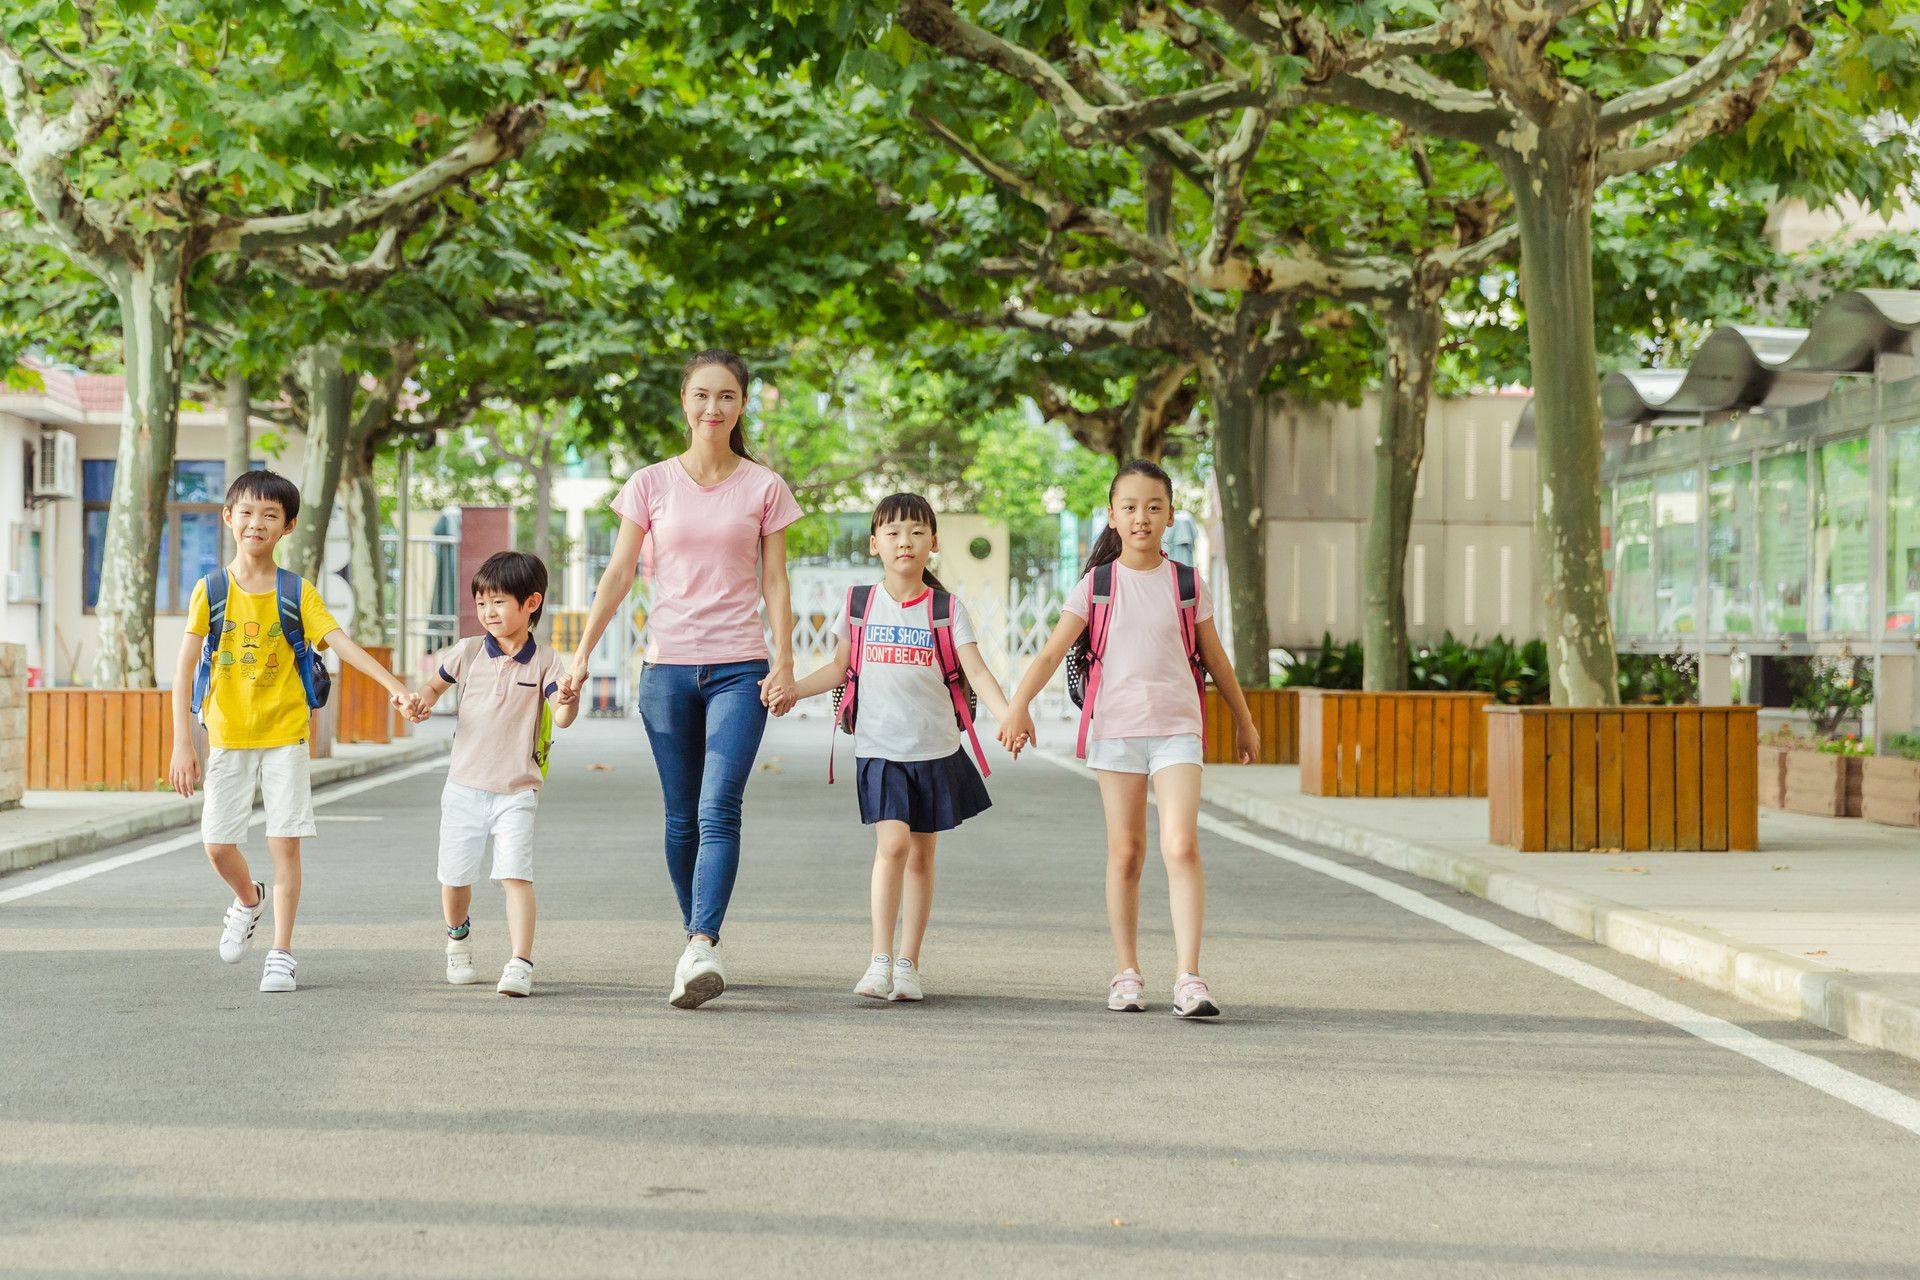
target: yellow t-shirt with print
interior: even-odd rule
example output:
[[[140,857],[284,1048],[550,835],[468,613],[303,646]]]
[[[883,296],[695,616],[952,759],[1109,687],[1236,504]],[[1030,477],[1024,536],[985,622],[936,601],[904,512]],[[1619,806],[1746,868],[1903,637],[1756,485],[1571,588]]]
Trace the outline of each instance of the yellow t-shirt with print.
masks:
[[[295,666],[293,649],[281,630],[276,591],[242,592],[229,571],[223,633],[213,660],[209,689],[202,708],[211,746],[229,749],[252,749],[285,746],[306,740],[310,727],[305,691]],[[339,627],[312,582],[302,580],[301,621],[308,644],[316,651],[325,647],[322,638]],[[188,610],[188,631],[205,637],[211,624],[204,578],[194,586]]]

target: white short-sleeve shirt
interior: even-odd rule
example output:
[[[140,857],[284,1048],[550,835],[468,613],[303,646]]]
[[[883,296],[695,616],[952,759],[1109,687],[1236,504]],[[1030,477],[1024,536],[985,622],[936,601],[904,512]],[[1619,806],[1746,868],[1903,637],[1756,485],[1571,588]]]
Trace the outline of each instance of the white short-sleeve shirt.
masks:
[[[864,758],[879,758],[902,762],[942,759],[961,749],[962,733],[956,721],[954,705],[941,676],[933,644],[931,606],[933,593],[930,587],[904,603],[894,601],[881,584],[872,588],[864,633],[856,718],[855,755]],[[954,647],[977,642],[970,618],[957,596],[951,605]],[[837,633],[841,639],[849,638],[849,622],[843,610]]]

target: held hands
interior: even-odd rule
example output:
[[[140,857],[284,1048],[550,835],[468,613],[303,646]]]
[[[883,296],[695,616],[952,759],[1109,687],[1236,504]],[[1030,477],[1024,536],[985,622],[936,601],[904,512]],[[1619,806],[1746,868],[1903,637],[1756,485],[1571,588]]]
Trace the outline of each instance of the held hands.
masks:
[[[172,753],[168,773],[169,786],[184,798],[192,798],[201,774],[199,763],[191,746],[183,744],[175,747]]]
[[[391,705],[411,722],[418,723],[422,722],[427,718],[432,705],[419,694],[402,688],[393,691],[391,695]]]
[[[764,706],[776,717],[785,715],[796,703],[794,684],[791,675],[791,668],[786,666],[775,666],[759,684],[760,695]]]
[[[1024,705],[1010,707],[1007,716],[1001,721],[997,735],[997,739],[1013,758],[1017,759],[1022,749],[1029,744],[1038,745],[1037,735],[1031,715]]]
[[[576,657],[575,661],[559,681],[558,700],[564,704],[575,701],[589,679],[588,666],[585,660]]]

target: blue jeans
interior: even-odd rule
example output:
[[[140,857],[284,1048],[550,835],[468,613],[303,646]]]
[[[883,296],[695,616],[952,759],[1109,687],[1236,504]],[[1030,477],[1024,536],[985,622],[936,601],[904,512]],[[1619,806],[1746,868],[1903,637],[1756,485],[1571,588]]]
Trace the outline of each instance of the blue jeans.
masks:
[[[761,741],[768,714],[760,700],[759,685],[771,668],[766,660],[714,665],[650,664],[645,668],[638,701],[665,796],[665,854],[688,935],[703,934],[717,941],[738,870],[743,793]]]

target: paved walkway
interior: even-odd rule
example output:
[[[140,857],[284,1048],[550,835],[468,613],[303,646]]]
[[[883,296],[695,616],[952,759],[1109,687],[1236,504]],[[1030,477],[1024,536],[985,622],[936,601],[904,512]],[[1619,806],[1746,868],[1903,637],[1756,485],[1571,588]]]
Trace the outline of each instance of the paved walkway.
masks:
[[[21,806],[0,811],[0,872],[23,870],[55,860],[89,853],[116,843],[198,821],[202,798],[184,800],[170,791],[33,791],[26,792]],[[343,781],[428,758],[446,751],[451,729],[445,722],[433,721],[412,736],[386,744],[336,744],[330,758],[313,762],[312,771],[316,786]]]
[[[1235,766],[1208,769],[1207,798],[1292,835],[1323,841],[1450,884],[1653,962],[1768,1008],[1903,1054],[1920,1058],[1920,832],[1853,819],[1832,819],[1761,809],[1760,852],[1595,854],[1521,853],[1488,843],[1486,800],[1335,798],[1301,794],[1296,766]]]
[[[1170,1018],[1165,878],[1150,868],[1143,893],[1151,1013],[1109,1015],[1098,796],[1087,780],[1044,760],[996,761],[993,811],[943,842],[924,1006],[880,1005],[848,994],[865,963],[868,836],[853,820],[851,788],[826,786],[822,720],[776,727],[748,798],[748,852],[724,943],[736,988],[696,1014],[665,1006],[678,923],[660,857],[658,788],[636,723],[586,721],[561,735],[540,819],[538,990],[525,1002],[443,985],[433,851],[441,773],[429,767],[326,792],[307,859],[296,995],[258,995],[259,952],[231,969],[213,955],[223,894],[196,850],[109,852],[0,881],[0,1274],[25,1276],[579,1276],[928,1274],[1487,1277],[1497,1275],[1920,1277],[1920,1068],[1675,980],[1660,970],[1373,863],[1209,818],[1201,840],[1210,878],[1207,968],[1229,1016],[1210,1026]],[[476,896],[477,954],[491,966],[506,957],[499,896],[486,887]]]

